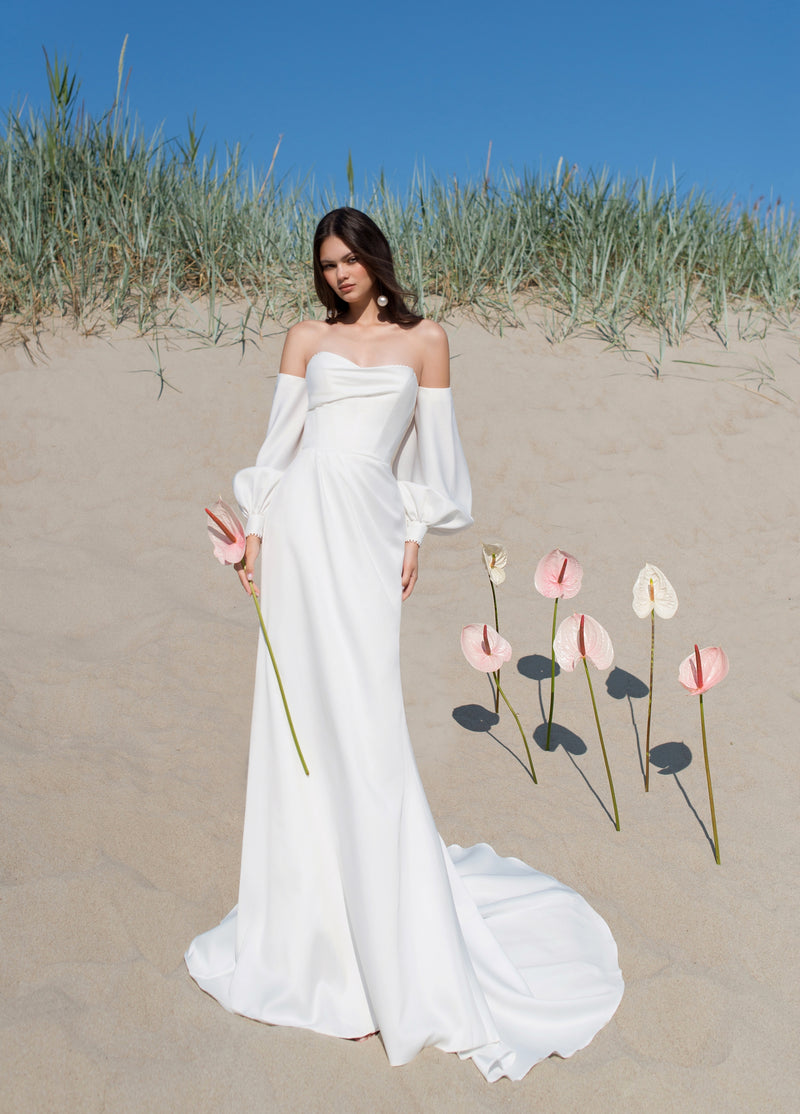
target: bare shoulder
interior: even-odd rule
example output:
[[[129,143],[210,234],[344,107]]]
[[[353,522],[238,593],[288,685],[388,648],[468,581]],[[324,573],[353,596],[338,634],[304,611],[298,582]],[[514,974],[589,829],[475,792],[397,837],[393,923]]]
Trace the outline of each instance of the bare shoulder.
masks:
[[[304,377],[307,362],[315,352],[319,350],[319,345],[326,327],[324,322],[309,319],[298,323],[290,327],[285,338],[280,367],[280,373]]]
[[[420,386],[444,388],[450,386],[450,357],[448,337],[445,331],[438,323],[424,319],[414,327],[414,336],[421,365]]]

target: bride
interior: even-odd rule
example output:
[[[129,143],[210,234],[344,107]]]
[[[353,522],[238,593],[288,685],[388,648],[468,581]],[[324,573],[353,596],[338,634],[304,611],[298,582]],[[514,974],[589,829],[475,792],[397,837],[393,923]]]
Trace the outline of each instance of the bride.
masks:
[[[449,381],[449,350],[445,331],[409,310],[384,235],[367,215],[343,207],[323,217],[314,239],[314,281],[327,320],[298,323],[287,333],[266,438],[254,465],[235,476],[234,493],[246,517],[247,550],[239,575],[246,591],[256,591],[254,567],[263,545],[260,593],[264,614],[310,777],[300,766],[263,642],[259,638],[238,904],[219,925],[194,939],[185,956],[196,983],[228,1009],[255,1019],[353,1039],[379,1032],[391,1064],[403,1064],[428,1045],[472,1059],[488,1080],[521,1078],[535,1063],[554,1052],[566,1057],[586,1045],[613,1014],[623,993],[615,943],[605,923],[576,892],[514,858],[499,858],[488,845],[445,847],[436,830],[415,764],[404,716],[399,665],[400,608],[418,581],[418,550],[427,531],[450,532],[470,526],[471,486],[456,427]]]

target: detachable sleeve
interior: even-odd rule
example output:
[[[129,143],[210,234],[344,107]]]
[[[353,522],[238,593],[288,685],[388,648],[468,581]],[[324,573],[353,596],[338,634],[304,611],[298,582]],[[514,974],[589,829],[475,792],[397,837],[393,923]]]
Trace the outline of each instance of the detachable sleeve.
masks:
[[[406,514],[406,539],[420,543],[428,530],[437,533],[455,532],[471,525],[471,487],[467,465],[457,430],[451,388],[419,388],[418,389],[414,420],[395,459],[394,470],[399,486]]]
[[[245,533],[263,536],[264,516],[272,495],[283,473],[297,453],[302,435],[308,408],[308,396],[305,378],[287,374],[278,374],[266,437],[257,457],[255,466],[243,469],[236,474],[233,484],[235,497],[246,519]]]

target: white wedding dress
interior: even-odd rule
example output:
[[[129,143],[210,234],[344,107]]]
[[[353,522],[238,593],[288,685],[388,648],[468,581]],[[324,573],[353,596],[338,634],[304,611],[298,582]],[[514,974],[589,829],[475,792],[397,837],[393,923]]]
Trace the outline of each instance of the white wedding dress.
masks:
[[[473,1059],[487,1079],[518,1078],[551,1052],[567,1056],[586,1045],[617,1009],[623,988],[614,939],[605,923],[576,892],[513,858],[499,858],[488,845],[446,848],[438,835],[418,774],[406,726],[399,668],[400,578],[405,538],[421,541],[426,530],[453,531],[470,525],[471,486],[455,423],[450,389],[419,388],[413,370],[401,365],[362,368],[341,356],[321,351],[309,361],[306,378],[279,374],[267,436],[255,466],[237,474],[234,487],[250,532],[264,533],[261,603],[310,777],[304,774],[291,738],[273,671],[259,635],[238,906],[220,924],[192,941],[185,958],[195,981],[229,1010],[270,1023],[297,1026],[340,1037],[358,1037],[379,1029],[390,1063],[403,1065],[429,1044]]]

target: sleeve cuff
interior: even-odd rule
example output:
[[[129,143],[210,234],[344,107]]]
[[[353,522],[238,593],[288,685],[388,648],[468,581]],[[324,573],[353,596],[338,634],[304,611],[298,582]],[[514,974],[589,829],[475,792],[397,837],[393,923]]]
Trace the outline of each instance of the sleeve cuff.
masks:
[[[247,519],[245,529],[245,535],[255,535],[259,537],[263,537],[264,521],[264,516],[260,514],[250,514]]]
[[[408,521],[406,527],[405,540],[415,542],[420,546],[427,532],[427,527],[424,523],[417,521]]]

